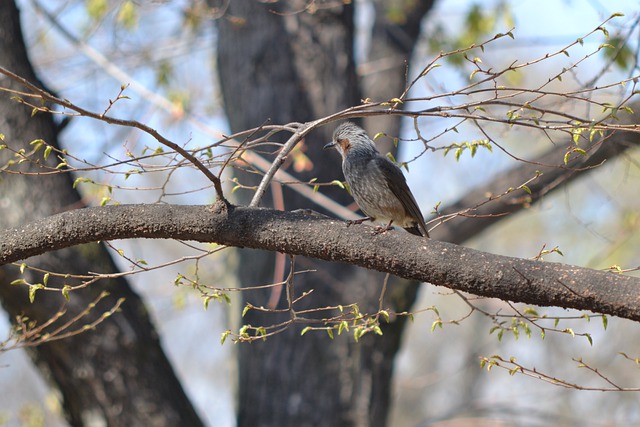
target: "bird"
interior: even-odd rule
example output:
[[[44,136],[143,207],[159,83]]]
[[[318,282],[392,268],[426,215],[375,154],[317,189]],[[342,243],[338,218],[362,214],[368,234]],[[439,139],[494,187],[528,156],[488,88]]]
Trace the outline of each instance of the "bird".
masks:
[[[340,154],[342,158],[342,169],[351,194],[360,208],[367,217],[362,219],[347,222],[359,224],[368,220],[376,222],[387,223],[386,227],[378,227],[376,232],[386,232],[394,223],[412,234],[428,238],[429,234],[423,216],[402,172],[398,166],[386,157],[381,155],[373,142],[362,128],[351,122],[344,122],[335,129],[331,142],[325,145],[323,149],[335,148]]]

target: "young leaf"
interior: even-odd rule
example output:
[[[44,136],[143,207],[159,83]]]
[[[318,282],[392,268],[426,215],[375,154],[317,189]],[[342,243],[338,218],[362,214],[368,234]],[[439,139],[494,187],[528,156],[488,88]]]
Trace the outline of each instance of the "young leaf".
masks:
[[[71,289],[69,285],[64,285],[61,291],[61,292],[63,296],[67,302],[70,300],[69,295],[69,290]]]
[[[45,160],[48,159],[49,156],[52,150],[52,146],[48,145],[47,146],[46,148],[45,148],[43,156]]]

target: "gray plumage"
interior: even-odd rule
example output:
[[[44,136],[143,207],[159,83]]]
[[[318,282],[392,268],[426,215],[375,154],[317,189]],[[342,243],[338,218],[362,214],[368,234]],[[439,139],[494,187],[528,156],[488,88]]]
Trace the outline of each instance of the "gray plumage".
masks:
[[[398,166],[379,153],[373,142],[362,128],[350,122],[345,122],[336,128],[333,135],[332,142],[324,146],[325,149],[333,147],[342,155],[342,169],[352,195],[360,208],[372,221],[388,222],[387,229],[393,223],[404,228],[411,233],[420,236],[429,237],[425,222],[417,203],[408,186],[405,178]]]

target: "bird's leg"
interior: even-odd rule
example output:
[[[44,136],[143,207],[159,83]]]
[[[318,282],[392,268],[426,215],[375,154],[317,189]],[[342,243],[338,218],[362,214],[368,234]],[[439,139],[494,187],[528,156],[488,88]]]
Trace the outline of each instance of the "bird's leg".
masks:
[[[391,225],[392,225],[393,220],[391,220],[388,225],[384,226],[376,226],[373,235],[383,234],[392,229]]]
[[[366,221],[371,220],[373,220],[373,218],[369,217],[365,217],[360,219],[354,220],[348,220],[346,221],[347,227],[348,227],[354,224],[359,225]]]

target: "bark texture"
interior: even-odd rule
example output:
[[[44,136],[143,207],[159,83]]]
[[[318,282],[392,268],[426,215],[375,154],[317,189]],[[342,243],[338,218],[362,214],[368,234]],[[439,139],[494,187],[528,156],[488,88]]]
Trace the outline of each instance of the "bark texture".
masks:
[[[452,244],[419,237],[397,230],[375,235],[371,226],[349,226],[342,221],[295,212],[285,212],[263,208],[236,207],[219,202],[212,206],[126,205],[95,207],[71,211],[0,233],[0,246],[0,264],[19,259],[23,256],[103,239],[164,238],[212,242],[223,245],[259,249],[346,263],[395,275],[401,277],[434,284],[478,295],[531,304],[588,310],[640,321],[640,278],[569,265],[496,255]],[[373,281],[368,286],[372,289],[378,286]]]
[[[67,304],[62,295],[49,292],[38,294],[34,303],[30,304],[26,286],[9,286],[10,282],[22,276],[14,265],[6,265],[0,271],[0,296],[3,305],[14,322],[17,315],[25,315],[41,324],[54,316],[63,306],[67,313],[59,322],[64,322],[81,312],[104,290],[111,292],[77,326],[93,321],[122,298],[126,299],[120,310],[94,330],[83,333],[72,338],[41,345],[32,349],[31,356],[46,378],[60,390],[65,415],[72,426],[98,425],[119,426],[147,426],[202,425],[161,348],[157,335],[142,301],[124,279],[104,280],[94,286],[70,294],[70,300]],[[4,172],[0,181],[0,228],[18,227],[28,222],[83,206],[68,174],[57,174],[44,177]],[[32,117],[29,109],[10,99],[10,94],[0,91],[0,130],[5,136],[5,143],[13,149],[31,150],[30,141],[41,139],[57,147],[57,130],[51,116],[42,114]],[[117,271],[106,249],[101,245],[94,243],[42,254],[26,260],[27,265],[45,270],[73,274],[85,274],[89,271],[112,272]],[[37,81],[27,56],[21,33],[19,14],[13,0],[0,0],[0,65],[32,81]],[[8,168],[15,172],[36,172],[40,168],[28,162]],[[54,287],[77,283],[72,279],[56,278],[52,275],[47,285]],[[32,283],[42,283],[43,274],[28,269],[23,276]],[[15,156],[6,148],[0,152],[0,164],[4,165]],[[23,90],[4,78],[3,86]],[[52,154],[45,163],[55,166],[57,160]],[[62,231],[54,228],[50,232],[51,238]]]
[[[330,2],[316,2],[317,10],[310,10],[308,1],[296,1],[263,4],[256,2],[230,2],[224,17],[218,21],[218,70],[227,114],[233,132],[254,127],[270,119],[275,123],[304,122],[328,115],[361,102],[360,81],[355,72],[353,6],[346,4],[325,8]],[[394,356],[398,350],[405,318],[396,318],[392,323],[383,326],[383,337],[366,336],[357,346],[343,337],[333,341],[318,333],[300,338],[299,329],[294,328],[265,342],[239,347],[239,426],[288,426],[335,425],[384,426],[387,418]],[[314,269],[322,273],[303,275],[296,279],[297,293],[314,290],[313,297],[302,300],[309,308],[356,302],[364,312],[376,311],[384,275],[344,265],[323,263],[303,257],[295,261],[300,268]],[[305,154],[313,161],[313,169],[296,174],[302,181],[316,177],[320,181],[343,179],[337,155],[321,150],[330,139],[332,127],[318,130],[307,137],[304,143]],[[274,277],[276,259],[273,254],[246,250],[241,252],[239,275],[243,284],[251,286],[283,279]],[[417,291],[417,285],[394,279],[389,283],[388,304],[399,311],[409,309]],[[286,210],[311,207],[308,201],[285,188],[283,192]],[[270,324],[281,319],[252,312],[242,320],[250,324]],[[271,291],[244,294],[247,302],[257,305],[267,305]],[[334,189],[326,192],[336,201],[348,205],[353,201],[344,190]],[[247,185],[256,185],[256,177],[238,174],[239,181]],[[239,204],[247,204],[251,194],[240,194]],[[422,9],[414,18],[420,20],[426,11]],[[275,206],[268,196],[264,202],[267,206]]]

